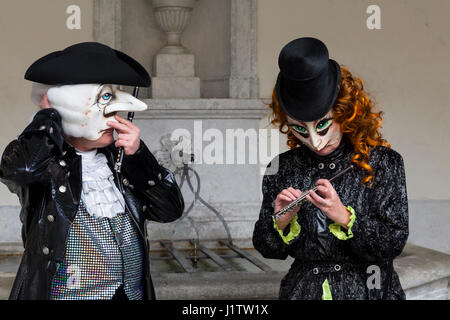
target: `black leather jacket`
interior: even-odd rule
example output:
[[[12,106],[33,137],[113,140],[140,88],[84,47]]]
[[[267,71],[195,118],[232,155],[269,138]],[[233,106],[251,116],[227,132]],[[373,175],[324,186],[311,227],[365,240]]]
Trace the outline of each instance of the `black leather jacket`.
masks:
[[[22,224],[22,237],[25,250],[9,299],[49,299],[50,290],[53,277],[64,257],[66,240],[77,210],[80,199],[82,185],[81,156],[77,155],[74,148],[64,140],[62,133],[61,118],[56,109],[42,109],[36,114],[33,120],[19,136],[7,146],[2,156],[0,168],[0,179],[10,190],[18,195],[22,207],[20,217]],[[160,165],[141,139],[139,150],[133,155],[124,155],[121,176],[113,169],[118,150],[113,143],[107,147],[97,149],[108,158],[108,164],[114,174],[115,185],[123,192],[126,205],[145,244],[144,293],[145,299],[154,299],[155,295],[150,275],[146,221],[169,222],[174,221],[182,215],[184,208],[183,197],[172,173]]]

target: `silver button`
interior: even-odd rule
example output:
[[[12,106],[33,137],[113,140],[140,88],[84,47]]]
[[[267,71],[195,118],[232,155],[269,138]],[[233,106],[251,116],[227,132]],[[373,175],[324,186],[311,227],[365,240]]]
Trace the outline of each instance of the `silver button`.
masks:
[[[64,193],[66,191],[66,187],[62,185],[62,186],[59,187],[59,191],[62,193]]]
[[[149,180],[148,183],[150,186],[155,186],[156,184],[153,180]]]
[[[53,129],[51,126],[49,129],[49,133],[52,134],[53,133]]]
[[[62,167],[65,167],[66,166],[66,162],[64,160],[60,160],[59,163]]]
[[[162,179],[162,175],[160,172],[158,175],[158,179],[161,180]]]
[[[63,151],[62,154],[64,157],[65,155],[67,152],[68,151]]]
[[[315,274],[318,274],[319,272],[319,271],[317,267],[313,269],[313,273]]]
[[[324,168],[324,164],[323,163],[319,163],[318,166],[319,169],[323,169]]]
[[[341,270],[341,266],[337,264],[337,265],[334,266],[334,268],[336,271],[340,271]]]
[[[48,221],[50,222],[54,222],[54,216],[52,215],[48,215],[47,218]]]
[[[127,186],[129,185],[129,181],[125,178],[123,179],[123,183],[126,187]]]
[[[47,126],[43,125],[41,126],[40,126],[39,130],[44,130],[47,128],[45,127]]]
[[[142,210],[145,211],[146,211],[147,207],[146,205],[143,205]]]
[[[42,251],[44,255],[48,255],[49,253],[50,252],[48,247],[43,247]]]
[[[330,163],[329,166],[330,169],[335,169],[335,167],[336,167],[334,163]]]

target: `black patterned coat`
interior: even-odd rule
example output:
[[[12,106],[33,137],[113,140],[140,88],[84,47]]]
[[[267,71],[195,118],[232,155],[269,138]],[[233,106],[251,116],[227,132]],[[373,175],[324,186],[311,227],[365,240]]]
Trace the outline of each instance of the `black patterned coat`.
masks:
[[[392,264],[393,259],[402,252],[408,237],[408,207],[406,183],[403,159],[399,153],[390,148],[378,146],[371,151],[369,163],[374,172],[374,184],[371,188],[361,182],[367,172],[358,167],[346,173],[332,183],[344,206],[350,206],[355,210],[356,218],[351,229],[354,237],[344,240],[338,239],[327,227],[334,222],[308,201],[303,202],[298,213],[298,222],[301,227],[300,234],[287,245],[274,227],[272,215],[274,211],[273,203],[277,195],[284,189],[290,187],[304,191],[312,189],[319,178],[329,179],[339,171],[349,166],[354,147],[344,136],[338,148],[327,156],[319,156],[305,146],[293,149],[279,155],[268,166],[263,181],[263,201],[259,218],[255,225],[253,236],[254,247],[266,258],[279,259],[286,259],[288,255],[295,259],[288,273],[282,280],[280,288],[280,299],[322,299],[324,280],[328,280],[330,290],[333,299],[406,299],[405,295]],[[379,279],[378,286],[375,277],[378,269]]]

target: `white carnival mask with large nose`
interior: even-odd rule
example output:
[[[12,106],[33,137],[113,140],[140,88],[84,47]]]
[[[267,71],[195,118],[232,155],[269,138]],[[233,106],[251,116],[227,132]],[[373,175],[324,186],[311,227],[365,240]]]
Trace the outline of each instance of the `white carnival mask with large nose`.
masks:
[[[325,116],[320,119],[315,121],[305,122],[300,122],[300,124],[294,123],[291,120],[290,126],[300,141],[314,151],[318,151],[322,150],[325,146],[329,145],[333,145],[340,141],[343,134],[338,123],[333,119],[333,112],[331,109]]]
[[[75,137],[81,137],[90,140],[96,140],[101,137],[102,131],[111,127],[106,124],[109,121],[116,121],[114,115],[120,111],[143,111],[147,109],[147,105],[130,94],[124,91],[121,91],[117,85],[103,84],[78,84],[76,85],[67,85],[52,87],[47,91],[47,96],[51,107],[57,110],[61,116],[62,120],[62,128],[65,134]]]

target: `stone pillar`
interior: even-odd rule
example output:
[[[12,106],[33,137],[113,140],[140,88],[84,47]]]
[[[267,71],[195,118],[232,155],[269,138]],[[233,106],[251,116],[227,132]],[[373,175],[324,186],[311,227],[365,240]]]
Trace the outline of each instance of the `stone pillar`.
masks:
[[[229,89],[229,94],[230,98],[240,99],[259,98],[259,86],[257,74],[257,49],[256,34],[257,4],[257,0],[231,0],[231,37],[230,41],[231,47]]]
[[[161,99],[170,98],[200,98],[200,79],[195,76],[195,58],[181,43],[181,36],[189,21],[196,0],[152,0],[155,17],[158,24],[167,37],[167,42],[165,46],[161,48],[154,60],[152,84],[152,97]]]
[[[94,12],[93,35],[94,41],[102,43],[120,51],[121,49],[121,18],[122,0],[94,0]]]

